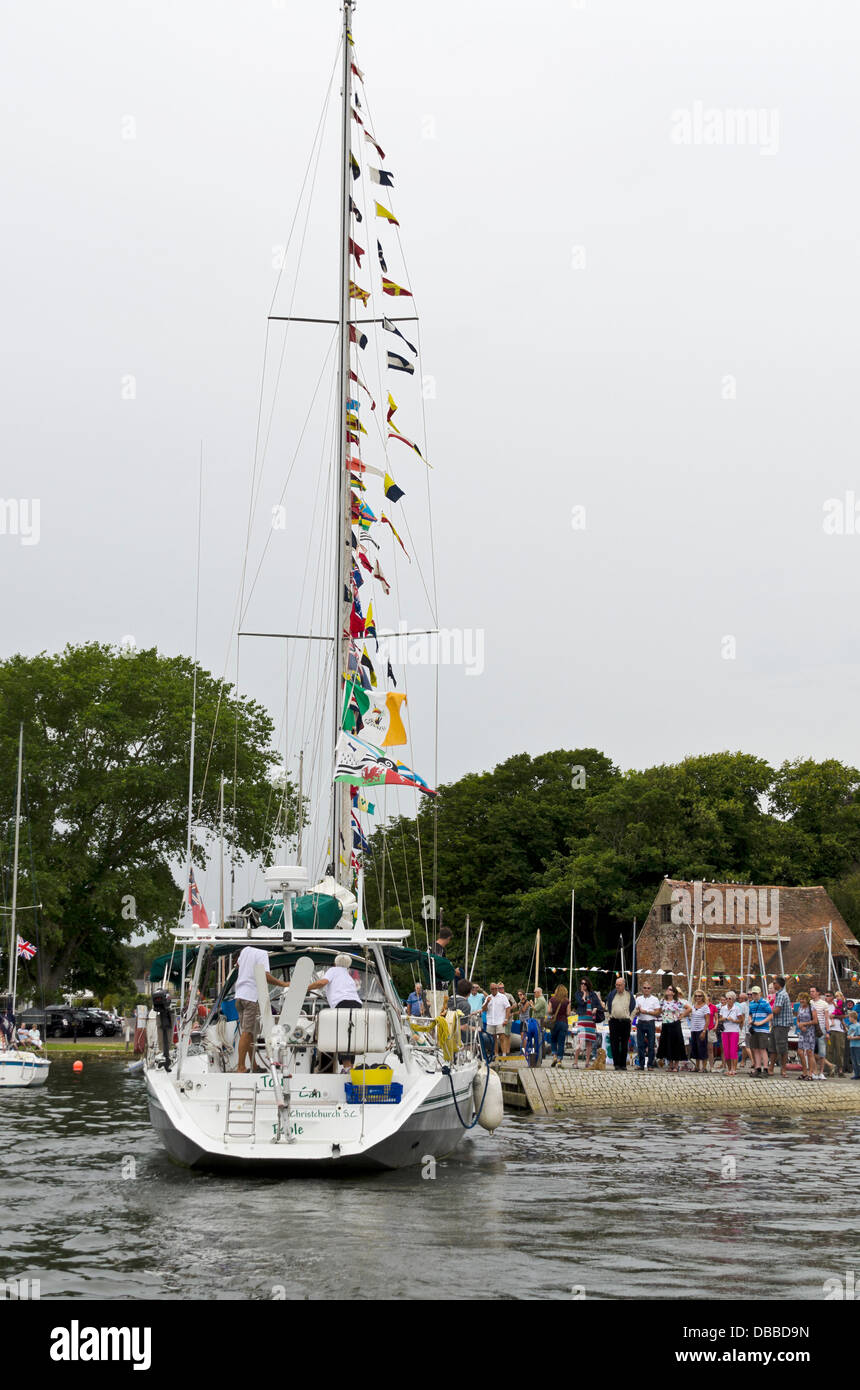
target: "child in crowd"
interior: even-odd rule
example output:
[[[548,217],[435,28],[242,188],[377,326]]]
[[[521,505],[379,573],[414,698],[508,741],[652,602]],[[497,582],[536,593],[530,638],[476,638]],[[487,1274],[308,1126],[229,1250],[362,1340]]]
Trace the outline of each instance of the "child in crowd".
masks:
[[[858,1021],[858,1012],[853,1009],[848,1012],[848,1021],[847,1034],[854,1080],[860,1080],[860,1021]]]

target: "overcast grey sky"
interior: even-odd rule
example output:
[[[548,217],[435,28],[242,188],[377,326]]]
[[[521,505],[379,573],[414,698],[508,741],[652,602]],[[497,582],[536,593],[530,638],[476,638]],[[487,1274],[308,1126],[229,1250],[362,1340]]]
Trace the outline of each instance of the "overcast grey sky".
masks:
[[[557,0],[530,4],[362,0],[354,28],[376,130],[397,180],[396,205],[421,322],[423,369],[436,383],[426,407],[442,625],[483,632],[484,673],[445,668],[441,677],[439,779],[488,768],[516,751],[595,745],[628,767],[729,747],[769,757],[834,756],[859,764],[856,627],[860,525],[825,531],[825,503],[860,489],[857,463],[859,12],[849,4],[784,0]],[[290,0],[7,3],[3,16],[2,497],[41,500],[39,544],[0,534],[4,654],[127,636],[170,653],[191,651],[198,444],[205,449],[205,519],[199,659],[222,672],[241,562],[267,311],[275,288],[274,249],[285,242],[337,46],[339,6]],[[249,619],[278,627],[290,621],[297,572],[272,540]],[[312,236],[307,259],[313,291],[294,312],[334,312],[334,252]],[[277,499],[292,449],[289,411],[275,433],[260,499],[264,514]],[[257,652],[246,685],[279,713],[280,654]],[[338,193],[330,146],[317,173],[323,215]]]

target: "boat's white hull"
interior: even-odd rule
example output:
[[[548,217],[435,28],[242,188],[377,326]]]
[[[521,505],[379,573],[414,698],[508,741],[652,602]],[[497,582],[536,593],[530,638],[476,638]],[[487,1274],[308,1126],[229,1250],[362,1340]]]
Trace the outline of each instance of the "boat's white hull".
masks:
[[[11,1050],[0,1054],[0,1088],[21,1088],[43,1085],[47,1080],[50,1067],[50,1061],[29,1051]]]
[[[477,1063],[470,1063],[451,1072],[462,1122],[458,1117],[448,1075],[438,1072],[414,1076],[407,1084],[400,1104],[355,1106],[318,1104],[300,1097],[293,1087],[293,1142],[274,1138],[277,1112],[272,1091],[265,1090],[266,1077],[259,1076],[257,1122],[253,1139],[238,1139],[225,1136],[227,1095],[231,1077],[223,1074],[189,1079],[195,1087],[200,1080],[208,1097],[194,1090],[181,1092],[173,1074],[151,1069],[145,1073],[150,1119],[171,1158],[187,1167],[292,1173],[393,1169],[420,1164],[428,1158],[442,1158],[456,1147],[474,1113],[473,1084]],[[303,1081],[324,1084],[325,1078],[305,1077]]]

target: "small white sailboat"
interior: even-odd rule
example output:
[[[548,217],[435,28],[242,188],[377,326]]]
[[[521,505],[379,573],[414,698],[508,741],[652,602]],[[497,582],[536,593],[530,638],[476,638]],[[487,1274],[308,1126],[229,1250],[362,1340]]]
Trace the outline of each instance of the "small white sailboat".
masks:
[[[38,1086],[47,1082],[50,1066],[49,1060],[37,1052],[17,1045],[13,1023],[8,1038],[4,1029],[0,1038],[0,1088],[18,1088]],[[17,899],[23,756],[23,723],[19,731],[19,744],[13,866],[13,876],[9,946],[8,1008],[13,1020],[16,1000],[18,963],[20,947],[17,931]]]
[[[365,252],[354,237],[362,214],[351,196],[366,146],[386,158],[367,126],[367,107],[353,93],[353,78],[363,84],[351,34],[352,0],[343,0],[341,62],[339,319],[331,321],[338,335],[334,477],[333,634],[308,640],[330,642],[334,730],[329,751],[330,871],[314,888],[304,864],[283,864],[264,870],[269,899],[250,904],[211,929],[193,880],[189,839],[189,899],[197,926],[186,925],[173,932],[183,988],[178,1047],[171,1048],[172,1020],[167,1008],[149,1018],[145,1078],[151,1120],[170,1156],[187,1166],[286,1172],[398,1168],[446,1156],[476,1122],[491,1130],[502,1120],[501,1083],[479,1051],[476,1030],[463,1028],[467,1011],[454,1008],[453,967],[441,956],[407,946],[410,930],[364,922],[363,856],[369,846],[359,816],[374,813],[363,792],[384,785],[435,796],[425,782],[390,751],[408,741],[401,718],[402,691],[380,689],[364,643],[375,631],[370,601],[364,613],[358,588],[378,581],[375,599],[391,590],[380,568],[381,545],[367,534],[378,520],[377,535],[405,547],[389,518],[364,501],[368,481],[384,478],[385,507],[404,496],[389,472],[388,441],[406,445],[424,468],[422,450],[393,423],[397,406],[386,386],[388,419],[379,429],[381,458],[372,466],[363,454],[360,392],[376,407],[354,354],[377,328],[396,336],[398,352],[379,350],[378,368],[415,380],[417,350],[397,326],[403,317],[373,316],[368,302],[376,293],[411,300],[411,292],[389,278],[383,243],[376,241],[380,276],[367,291],[353,281]],[[230,970],[205,1026],[197,1025],[196,1004],[205,964],[251,946],[264,953],[253,969],[261,1020],[252,1044],[253,1071],[238,1071],[240,1029],[235,994],[237,969]],[[407,1019],[391,976],[398,964],[422,971],[434,1002],[431,1018]],[[321,996],[320,987],[335,970],[353,979],[350,1001]],[[364,215],[400,227],[373,189]],[[390,171],[367,167],[368,181],[380,191],[393,185]],[[194,972],[185,1006],[185,968],[192,952]],[[356,128],[364,138],[354,152],[351,137]]]

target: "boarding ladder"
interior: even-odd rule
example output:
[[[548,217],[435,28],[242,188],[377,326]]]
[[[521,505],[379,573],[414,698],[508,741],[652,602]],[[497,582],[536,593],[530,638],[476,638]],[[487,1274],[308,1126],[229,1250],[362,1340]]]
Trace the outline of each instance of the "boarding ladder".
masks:
[[[257,1093],[256,1076],[252,1073],[247,1079],[234,1075],[230,1077],[224,1135],[225,1141],[236,1141],[253,1142],[255,1138]]]

